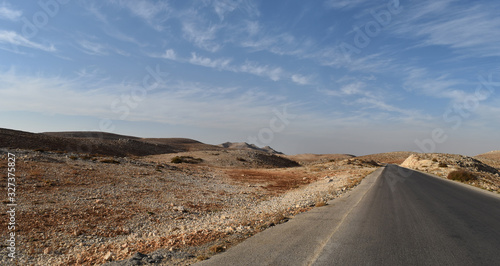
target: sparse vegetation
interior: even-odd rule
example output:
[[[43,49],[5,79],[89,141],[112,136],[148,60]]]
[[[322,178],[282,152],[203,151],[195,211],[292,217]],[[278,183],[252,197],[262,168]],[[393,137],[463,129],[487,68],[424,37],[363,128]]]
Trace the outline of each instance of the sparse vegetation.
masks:
[[[358,178],[352,178],[348,180],[348,185],[345,187],[348,189],[353,188],[360,184],[364,177],[360,177]]]
[[[81,154],[80,159],[85,160],[90,160],[93,158],[89,155],[85,154],[83,155],[82,156]]]
[[[321,200],[322,201],[319,201],[315,203],[315,207],[322,207],[327,205],[325,201]]]
[[[99,162],[105,163],[116,164],[120,164],[120,162],[116,160],[112,159],[104,159]]]
[[[161,169],[165,168],[162,164],[158,164],[155,166],[155,170],[159,172],[163,172],[162,171]]]
[[[199,163],[203,161],[203,159],[199,158],[195,158],[191,156],[176,156],[171,159],[171,163],[179,164],[180,163],[186,163],[195,164]]]
[[[287,217],[282,213],[279,213],[273,217],[270,221],[269,225],[268,225],[269,227],[274,226],[278,224],[284,223],[288,221],[290,219]]]
[[[176,156],[171,159],[171,163],[175,163],[178,164],[183,162],[182,158],[178,156]]]
[[[212,253],[216,254],[224,251],[225,250],[223,246],[221,245],[215,245],[211,247],[210,250]]]
[[[458,171],[453,171],[449,173],[447,178],[451,180],[454,180],[464,182],[474,181],[477,180],[477,177],[473,174],[472,173],[465,170],[456,170]]]

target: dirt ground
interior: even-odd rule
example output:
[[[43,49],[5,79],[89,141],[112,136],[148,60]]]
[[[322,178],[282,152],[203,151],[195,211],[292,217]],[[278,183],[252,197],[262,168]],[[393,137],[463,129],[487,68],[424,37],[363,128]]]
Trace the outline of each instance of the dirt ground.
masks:
[[[376,168],[373,164],[360,161],[354,164],[345,159],[311,162],[306,166],[282,167],[288,162],[247,151],[212,152],[202,151],[175,154],[128,157],[89,156],[84,154],[2,149],[0,160],[0,170],[4,179],[7,169],[6,152],[16,153],[17,193],[17,219],[18,262],[22,265],[93,265],[129,259],[136,254],[148,254],[145,259],[167,265],[188,265],[222,251],[254,234],[335,197],[341,196],[345,191],[355,186],[363,177]],[[4,242],[0,252],[2,264],[9,263]],[[172,163],[175,156],[183,158],[190,162]],[[7,226],[2,226],[0,232],[4,238],[7,233]],[[1,213],[2,219],[7,222],[7,213]],[[3,204],[9,203],[4,197]]]

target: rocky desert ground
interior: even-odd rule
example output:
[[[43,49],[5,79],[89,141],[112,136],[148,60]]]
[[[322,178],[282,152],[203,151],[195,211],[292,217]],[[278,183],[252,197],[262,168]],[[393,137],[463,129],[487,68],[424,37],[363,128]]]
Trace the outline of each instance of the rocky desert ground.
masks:
[[[147,139],[96,132],[57,132],[41,134],[0,129],[0,171],[5,184],[8,165],[8,152],[16,155],[16,196],[18,204],[16,213],[17,261],[18,265],[140,265],[144,264],[169,265],[189,265],[224,251],[256,233],[293,218],[295,214],[323,206],[357,185],[365,176],[386,163],[393,163],[447,177],[453,171],[468,170],[477,178],[465,182],[493,191],[500,191],[499,175],[500,159],[499,152],[487,153],[473,158],[456,155],[428,154],[413,154],[409,152],[396,152],[357,157],[346,154],[317,155],[313,154],[283,155],[269,147],[260,148],[244,143],[226,143],[219,145],[210,145],[187,139]],[[10,265],[5,242],[1,242],[0,265]],[[8,213],[2,212],[3,225],[0,229],[3,239],[7,238]],[[9,203],[4,192],[3,205]]]

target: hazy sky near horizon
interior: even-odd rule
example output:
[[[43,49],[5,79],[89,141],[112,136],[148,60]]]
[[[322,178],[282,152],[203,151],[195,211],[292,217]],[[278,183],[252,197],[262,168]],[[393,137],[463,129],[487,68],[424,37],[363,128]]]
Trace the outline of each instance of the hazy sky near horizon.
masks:
[[[398,150],[457,153],[471,155],[500,149],[500,1],[393,1],[343,0],[291,1],[210,0],[190,1],[115,0],[101,1],[59,0],[24,1],[0,1],[0,127],[36,132],[91,130],[146,137],[188,137],[212,144],[247,141],[262,146],[268,145],[286,153],[348,153],[357,155]]]

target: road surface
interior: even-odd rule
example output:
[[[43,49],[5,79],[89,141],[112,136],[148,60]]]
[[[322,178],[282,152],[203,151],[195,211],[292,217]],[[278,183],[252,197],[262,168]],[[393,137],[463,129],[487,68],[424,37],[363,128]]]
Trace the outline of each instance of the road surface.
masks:
[[[254,236],[240,244],[199,264],[200,265],[455,265],[500,265],[500,197],[496,194],[392,165],[379,169],[368,177],[354,190],[341,198],[333,200],[328,205],[297,216],[287,223],[276,226]]]

